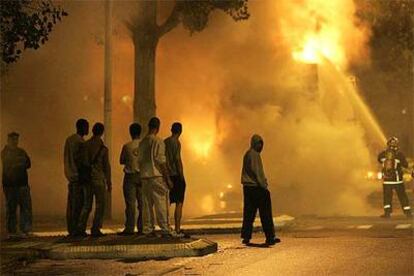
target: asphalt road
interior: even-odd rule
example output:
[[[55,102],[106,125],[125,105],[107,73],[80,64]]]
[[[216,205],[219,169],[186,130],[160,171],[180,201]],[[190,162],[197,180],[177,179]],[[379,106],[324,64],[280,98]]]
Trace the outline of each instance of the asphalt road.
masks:
[[[259,247],[263,239],[262,234],[256,232],[254,241],[258,244],[254,247],[247,247],[241,244],[238,235],[215,235],[206,237],[219,243],[219,251],[215,254],[194,258],[177,258],[166,260],[152,260],[139,262],[118,260],[69,260],[63,261],[41,260],[16,270],[13,275],[149,275],[414,275],[414,244],[413,229],[394,229],[326,230],[316,229],[307,231],[291,231],[279,234],[283,242],[270,248]]]

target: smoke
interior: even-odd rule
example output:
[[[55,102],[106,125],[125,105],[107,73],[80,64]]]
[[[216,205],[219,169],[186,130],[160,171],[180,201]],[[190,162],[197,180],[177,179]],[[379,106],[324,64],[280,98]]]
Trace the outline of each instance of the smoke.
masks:
[[[370,153],[366,145],[365,129],[351,116],[330,116],[330,112],[343,108],[342,101],[336,101],[334,106],[323,108],[315,98],[319,95],[309,87],[309,66],[292,60],[292,53],[303,42],[289,37],[300,38],[306,27],[312,25],[305,20],[315,7],[305,7],[309,1],[269,1],[250,2],[251,18],[247,21],[234,23],[226,14],[218,12],[212,15],[207,29],[191,36],[182,27],[178,27],[161,39],[157,52],[156,77],[157,111],[162,121],[160,136],[167,137],[173,121],[182,121],[184,128],[182,138],[184,167],[187,183],[185,217],[220,211],[219,196],[230,184],[235,194],[233,200],[241,202],[240,183],[241,160],[253,133],[260,133],[266,141],[263,156],[266,171],[277,212],[331,214],[358,214],[367,211],[365,196],[372,190],[364,178],[366,171],[371,168]],[[103,3],[94,1],[80,2],[65,1],[63,4],[70,14],[53,32],[49,43],[38,51],[25,53],[21,61],[12,68],[6,80],[2,78],[2,101],[3,109],[2,138],[10,129],[21,132],[21,144],[31,154],[33,165],[30,175],[34,208],[37,214],[64,214],[67,185],[63,175],[63,145],[65,138],[73,132],[76,119],[83,116],[91,122],[103,121]],[[130,18],[131,2],[116,2],[114,14],[115,18],[113,74],[113,207],[115,215],[121,217],[124,206],[122,192],[122,167],[117,163],[121,147],[129,138],[127,130],[132,118],[133,81],[134,71],[133,45],[127,30],[123,25],[124,20]],[[366,31],[352,24],[342,28],[347,37],[342,37],[335,43],[347,50],[338,62],[344,68],[365,53]],[[334,9],[325,12],[328,17],[322,20],[327,26],[336,19],[353,23],[353,1],[340,1],[345,5],[340,19]]]
[[[188,40],[184,37],[174,36],[166,37],[159,50],[164,51],[163,43],[178,45],[174,48],[168,47],[168,64],[172,64],[175,69],[167,79],[158,78],[168,95],[159,96],[163,116],[169,117],[168,103],[173,101],[183,120],[189,122],[183,140],[188,149],[185,153],[187,169],[194,173],[189,182],[189,194],[217,196],[220,191],[227,192],[226,186],[229,182],[238,188],[242,157],[249,144],[249,138],[254,133],[262,134],[266,142],[263,156],[277,211],[298,214],[304,213],[327,214],[361,214],[369,211],[365,198],[374,188],[365,180],[366,171],[372,168],[372,154],[368,149],[366,132],[356,117],[349,100],[344,97],[336,84],[340,80],[315,68],[320,75],[312,79],[312,65],[292,61],[292,52],[303,42],[298,38],[305,37],[316,17],[320,22],[319,39],[325,38],[325,31],[330,35],[325,41],[335,63],[345,69],[351,63],[358,63],[358,59],[367,54],[365,46],[367,31],[354,24],[354,7],[352,1],[337,1],[337,6],[320,10],[306,2],[295,1],[265,2],[251,2],[251,17],[248,22],[234,24],[219,14],[212,18],[210,29]],[[214,173],[214,181],[203,176],[204,181],[199,182],[203,171],[203,164],[194,163],[195,151],[191,149],[191,139],[202,131],[210,131],[211,135],[195,138],[205,141],[215,137],[213,152],[206,161],[209,173]],[[192,210],[196,210],[201,195],[189,200]],[[190,78],[183,85],[175,82],[181,75],[186,75]],[[178,96],[186,90],[187,101]],[[311,89],[314,81],[322,87]],[[338,28],[346,34],[341,36],[337,33]],[[346,10],[335,9],[342,5]],[[220,167],[221,172],[212,171]],[[186,60],[180,63],[184,55]],[[217,123],[212,127],[214,119]]]

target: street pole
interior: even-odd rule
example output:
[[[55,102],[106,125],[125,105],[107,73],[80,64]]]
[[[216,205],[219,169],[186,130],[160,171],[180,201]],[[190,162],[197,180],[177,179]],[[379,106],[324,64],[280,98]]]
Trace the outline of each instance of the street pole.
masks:
[[[112,0],[105,0],[105,38],[104,61],[104,123],[105,127],[104,138],[106,144],[108,148],[109,160],[112,165]],[[107,191],[107,196],[105,212],[105,217],[111,220],[112,216],[112,203],[111,192]]]
[[[414,158],[414,55],[412,55],[411,63],[412,75],[411,74],[412,81],[411,94],[410,92],[411,98],[411,122],[409,125],[409,130],[411,134],[409,137],[410,137],[409,145],[410,143],[411,145],[411,157]],[[411,17],[412,34],[414,38],[414,14],[412,14]]]

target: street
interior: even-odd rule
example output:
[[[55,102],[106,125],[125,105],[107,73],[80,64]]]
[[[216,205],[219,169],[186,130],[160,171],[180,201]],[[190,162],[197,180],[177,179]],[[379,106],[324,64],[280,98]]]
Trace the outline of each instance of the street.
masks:
[[[283,242],[268,249],[260,244],[264,242],[262,233],[254,233],[253,246],[248,247],[241,244],[238,234],[208,235],[202,237],[215,241],[220,245],[217,253],[202,257],[182,258],[174,258],[166,260],[152,260],[136,262],[132,260],[40,260],[16,270],[13,275],[117,275],[262,275],[414,275],[414,248],[413,229],[396,226],[392,227],[360,227],[356,229],[346,228],[330,229],[316,226],[305,229],[297,229],[283,230],[279,235]]]

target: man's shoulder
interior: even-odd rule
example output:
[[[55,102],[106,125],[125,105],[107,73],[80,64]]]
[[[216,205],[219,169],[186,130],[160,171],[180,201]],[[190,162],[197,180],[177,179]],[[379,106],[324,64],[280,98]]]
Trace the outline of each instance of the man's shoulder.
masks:
[[[245,156],[257,155],[259,153],[257,152],[256,151],[252,149],[248,149],[245,153]]]
[[[397,157],[403,159],[405,158],[405,156],[403,152],[399,151],[397,153]]]
[[[243,156],[243,160],[245,161],[249,159],[250,157],[251,159],[251,154],[250,149],[246,151]]]
[[[18,153],[23,155],[27,155],[27,154],[26,150],[20,147],[19,147],[16,149]]]
[[[381,156],[385,154],[386,152],[386,150],[381,151],[378,155],[379,156]]]
[[[164,140],[160,137],[155,135],[149,135],[147,136],[150,141],[156,144],[164,144]]]
[[[138,146],[139,146],[139,145],[141,141],[140,139],[135,139],[133,140],[128,142],[123,145],[124,148],[134,148]]]
[[[144,145],[150,141],[150,135],[149,137],[148,135],[144,137],[140,142],[140,146]]]
[[[79,135],[75,133],[71,135],[66,138],[66,143],[84,142],[83,138]]]
[[[168,137],[165,139],[164,140],[165,145],[167,146],[171,146],[178,145],[179,143],[178,139],[174,139],[171,135],[170,137]]]
[[[87,140],[83,143],[84,148],[85,147],[89,147],[93,142],[92,138],[91,138]]]

